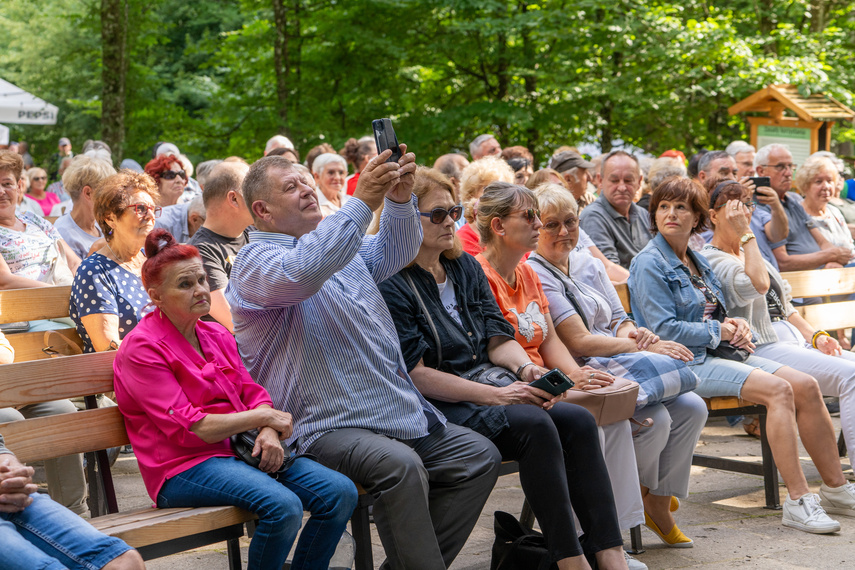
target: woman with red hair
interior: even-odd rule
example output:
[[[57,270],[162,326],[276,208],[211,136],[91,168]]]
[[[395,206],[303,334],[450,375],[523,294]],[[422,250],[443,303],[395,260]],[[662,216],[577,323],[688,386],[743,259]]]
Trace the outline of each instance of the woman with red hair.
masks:
[[[146,238],[142,281],[155,308],[124,340],[114,363],[116,397],[148,492],[159,508],[234,505],[257,514],[260,521],[250,544],[247,569],[281,569],[301,527],[304,508],[312,513],[298,541],[291,568],[326,569],[355,506],[358,494],[352,481],[304,456],[287,456],[280,442],[292,434],[291,414],[273,409],[269,394],[252,380],[242,363],[234,337],[220,324],[199,321],[210,310],[210,293],[201,257],[194,246],[177,244],[170,233],[158,228]],[[237,457],[230,444],[230,436],[253,430],[255,467]]]
[[[157,185],[160,196],[159,205],[163,207],[176,204],[183,193],[189,177],[178,158],[172,155],[163,154],[156,157],[145,165],[145,173],[152,177]]]

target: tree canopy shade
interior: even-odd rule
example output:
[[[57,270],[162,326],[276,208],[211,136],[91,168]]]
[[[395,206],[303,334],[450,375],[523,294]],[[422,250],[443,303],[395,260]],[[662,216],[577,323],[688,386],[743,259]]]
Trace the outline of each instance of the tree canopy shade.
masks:
[[[348,137],[369,134],[372,118],[392,117],[399,136],[426,162],[453,149],[464,150],[477,133],[493,132],[503,144],[525,144],[542,164],[558,145],[594,142],[606,150],[618,139],[653,152],[677,147],[688,154],[701,147],[719,147],[748,134],[743,118],[728,116],[727,107],[771,83],[795,83],[805,95],[821,90],[852,107],[855,75],[855,0],[734,0],[716,7],[709,1],[601,0],[226,0],[8,0],[0,4],[0,24],[8,41],[0,56],[4,78],[60,106],[57,128],[13,127],[13,137],[37,141],[37,156],[52,153],[58,137],[108,139],[126,155],[145,163],[157,140],[174,141],[195,160],[237,154],[253,160],[262,154],[264,142],[276,132],[288,135],[302,152],[324,140],[339,148]],[[853,128],[837,128],[838,140],[855,140]]]

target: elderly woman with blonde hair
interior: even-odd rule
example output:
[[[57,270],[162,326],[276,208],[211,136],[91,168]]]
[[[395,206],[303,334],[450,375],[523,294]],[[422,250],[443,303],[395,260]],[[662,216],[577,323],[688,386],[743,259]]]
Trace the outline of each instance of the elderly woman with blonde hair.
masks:
[[[834,163],[829,157],[813,155],[807,159],[802,167],[796,171],[794,178],[794,185],[804,197],[802,204],[805,210],[817,223],[817,227],[822,234],[832,245],[848,249],[851,253],[851,257],[855,259],[855,245],[843,214],[837,207],[829,202],[839,194],[839,183],[840,175]]]
[[[513,183],[515,178],[515,173],[509,164],[502,158],[488,156],[470,163],[461,173],[460,192],[461,201],[464,207],[464,216],[466,223],[456,232],[462,243],[464,251],[472,255],[476,255],[482,251],[479,234],[475,225],[475,219],[477,211],[477,203],[484,190],[490,183],[499,181]]]

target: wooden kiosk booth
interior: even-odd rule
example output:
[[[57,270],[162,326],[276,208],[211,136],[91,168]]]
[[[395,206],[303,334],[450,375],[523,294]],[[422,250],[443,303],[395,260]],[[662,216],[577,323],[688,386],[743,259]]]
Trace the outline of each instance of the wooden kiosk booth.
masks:
[[[831,130],[835,121],[843,119],[851,121],[855,120],[855,112],[831,97],[822,93],[815,93],[805,96],[800,94],[797,86],[788,84],[780,84],[767,86],[728,108],[730,116],[747,112],[762,113],[763,116],[746,116],[750,126],[750,144],[758,149],[772,143],[786,144],[789,148],[797,165],[802,165],[810,154],[822,150],[830,150],[831,142]]]

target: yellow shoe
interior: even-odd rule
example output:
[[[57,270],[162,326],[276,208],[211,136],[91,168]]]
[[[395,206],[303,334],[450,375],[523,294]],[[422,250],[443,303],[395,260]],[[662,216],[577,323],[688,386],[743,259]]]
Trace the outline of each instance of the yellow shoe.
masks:
[[[680,508],[681,504],[679,499],[671,495],[670,500],[670,506],[669,508],[670,512],[675,512]]]
[[[676,524],[674,526],[671,530],[668,535],[664,535],[645,511],[645,525],[657,535],[668,547],[675,548],[693,548],[693,541],[680,531]]]

